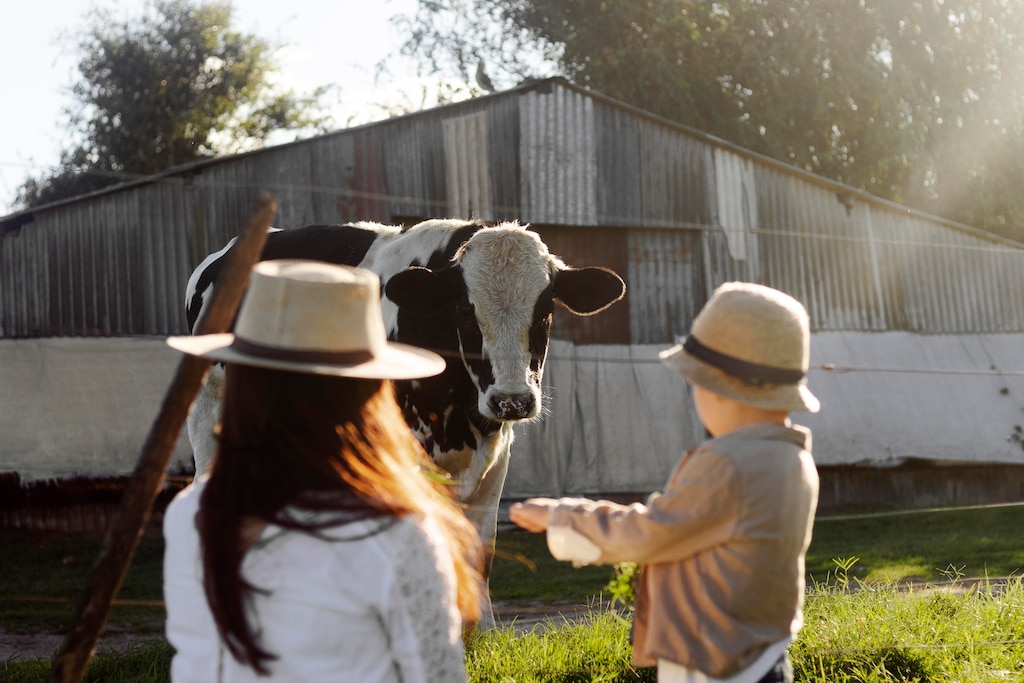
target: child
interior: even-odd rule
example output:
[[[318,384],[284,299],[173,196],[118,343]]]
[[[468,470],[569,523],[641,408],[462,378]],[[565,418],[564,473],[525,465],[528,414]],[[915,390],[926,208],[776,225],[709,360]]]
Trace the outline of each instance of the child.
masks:
[[[639,666],[657,666],[659,683],[772,683],[793,680],[786,650],[801,626],[804,585],[804,556],[810,541],[819,481],[810,452],[810,431],[789,423],[790,410],[818,411],[819,403],[807,388],[805,376],[809,362],[809,325],[805,308],[793,298],[769,287],[746,283],[727,283],[718,289],[694,321],[690,336],[681,344],[659,354],[664,364],[680,373],[692,385],[696,410],[712,439],[688,452],[670,477],[664,491],[651,494],[645,504],[626,505],[583,499],[531,499],[511,507],[510,520],[531,532],[546,531],[549,548],[555,558],[581,564],[641,563],[633,631],[633,662]]]

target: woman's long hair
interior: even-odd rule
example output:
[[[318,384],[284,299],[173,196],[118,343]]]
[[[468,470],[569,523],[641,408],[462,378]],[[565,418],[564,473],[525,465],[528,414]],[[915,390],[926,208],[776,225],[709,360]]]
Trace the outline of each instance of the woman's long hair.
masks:
[[[436,519],[449,538],[458,586],[458,607],[466,623],[479,618],[481,549],[478,534],[456,505],[439,469],[431,462],[407,426],[389,381],[333,377],[228,364],[218,451],[201,497],[197,526],[202,547],[206,597],[224,643],[235,658],[263,674],[273,654],[262,647],[247,614],[246,604],[258,587],[248,584],[241,576],[242,561],[252,541],[245,529],[267,522],[315,534],[324,524],[287,514],[288,505],[310,510],[343,512],[343,519],[398,518],[417,513]]]

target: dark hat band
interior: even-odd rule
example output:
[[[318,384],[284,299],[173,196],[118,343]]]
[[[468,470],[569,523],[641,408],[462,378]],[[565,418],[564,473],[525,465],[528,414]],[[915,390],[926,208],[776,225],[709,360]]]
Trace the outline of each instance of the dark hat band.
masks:
[[[691,334],[684,340],[683,349],[692,356],[752,386],[758,386],[764,384],[778,384],[793,385],[797,384],[804,378],[805,374],[802,370],[785,369],[748,362],[716,351],[702,344]]]
[[[243,354],[268,360],[311,364],[330,365],[356,365],[373,360],[375,356],[370,350],[340,351],[320,351],[285,349],[267,346],[242,339],[236,336],[231,345],[232,349]]]

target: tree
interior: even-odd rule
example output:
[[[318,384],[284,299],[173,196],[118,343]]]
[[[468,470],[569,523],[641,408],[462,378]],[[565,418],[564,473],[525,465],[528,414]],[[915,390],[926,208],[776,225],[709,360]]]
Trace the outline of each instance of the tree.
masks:
[[[26,208],[91,191],[128,179],[150,175],[177,165],[260,146],[273,131],[323,129],[328,120],[315,112],[322,90],[305,97],[273,85],[275,47],[263,39],[231,29],[232,4],[218,1],[159,0],[139,19],[117,21],[110,10],[94,10],[77,44],[79,81],[70,89],[76,103],[68,109],[69,124],[79,141],[61,153],[61,167],[51,175],[28,179],[18,192],[18,203]]]
[[[486,59],[492,74],[518,80],[541,66],[594,90],[812,172],[924,210],[1024,239],[1024,196],[1020,191],[1020,152],[1024,151],[1024,6],[1014,0],[858,0],[637,0],[421,0],[417,14],[399,19],[410,37],[402,49],[430,70],[470,74],[476,59]]]

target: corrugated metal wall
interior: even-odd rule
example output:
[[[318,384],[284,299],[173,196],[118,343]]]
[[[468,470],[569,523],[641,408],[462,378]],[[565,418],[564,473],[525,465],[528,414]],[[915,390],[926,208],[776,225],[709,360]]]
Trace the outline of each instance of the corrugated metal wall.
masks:
[[[760,281],[791,293],[806,303],[815,330],[902,330],[930,333],[1024,332],[1024,251],[997,239],[890,204],[756,156],[692,130],[655,118],[555,79],[502,93],[287,145],[174,170],[164,176],[0,221],[0,337],[182,334],[182,296],[193,265],[239,232],[257,192],[268,191],[278,199],[277,226],[361,220],[405,223],[436,216],[518,219],[539,226],[561,257],[575,265],[608,265],[627,278],[628,302],[589,320],[565,319],[555,333],[578,343],[667,343],[685,330],[715,285],[734,278]]]
[[[628,281],[629,262],[628,231],[606,227],[584,227],[540,226],[534,225],[534,229],[541,235],[550,252],[563,260],[569,267],[602,266],[611,269]],[[630,321],[633,308],[631,304],[632,293],[628,286],[625,298],[599,314],[591,316],[575,316],[560,306],[556,306],[551,335],[558,339],[573,340],[588,340],[583,343],[630,344]]]
[[[704,277],[700,230],[673,230],[639,229],[628,231],[628,268],[624,275],[632,292],[630,299],[630,335],[634,344],[665,344],[688,332],[693,318],[711,293],[703,286]]]
[[[188,193],[183,193],[180,181],[143,186],[125,195],[104,195],[90,201],[48,210],[43,219],[3,233],[0,251],[4,336],[105,336],[147,333],[176,329],[185,324],[182,309],[185,280],[177,277],[194,263],[185,238],[186,214],[196,214]]]
[[[774,166],[755,166],[750,173],[734,171],[739,162],[736,154],[721,152],[715,155],[718,165],[735,169],[717,172],[719,197],[732,196],[726,204],[735,207],[757,201],[750,212],[719,213],[717,229],[706,231],[704,240],[709,288],[728,280],[747,279],[762,282],[792,294],[807,305],[814,331],[867,331],[900,330],[927,333],[989,333],[1024,331],[1024,251],[904,210],[868,202],[840,188],[808,182]]]

